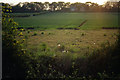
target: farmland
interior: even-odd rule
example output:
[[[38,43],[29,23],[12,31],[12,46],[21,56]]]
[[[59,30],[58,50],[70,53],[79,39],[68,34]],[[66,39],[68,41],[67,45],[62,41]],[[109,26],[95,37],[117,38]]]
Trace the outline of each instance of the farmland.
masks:
[[[64,28],[75,28],[79,26],[80,26],[80,29],[101,29],[103,27],[119,27],[118,24],[118,17],[119,13],[106,13],[108,12],[104,13],[106,12],[102,13],[57,13],[53,12],[55,13],[49,13],[35,16],[25,17],[17,17],[13,19],[17,22],[18,22],[20,27],[28,28],[29,27],[37,28],[42,29],[49,29]],[[86,22],[83,24],[82,24],[85,20]],[[19,14],[21,13],[18,13],[15,15]],[[28,14],[30,14],[29,12]]]
[[[14,14],[17,15],[30,15],[30,17],[14,17],[14,20],[19,23],[19,27],[23,27],[24,29],[29,28],[31,29],[29,30],[24,31],[24,37],[27,36],[28,38],[26,44],[28,45],[27,47],[30,51],[34,52],[39,53],[39,48],[41,44],[45,44],[52,52],[56,53],[57,46],[58,44],[64,47],[64,49],[59,52],[66,51],[68,51],[75,54],[75,53],[84,55],[84,54],[89,52],[90,53],[95,50],[100,49],[107,44],[107,45],[110,44],[111,45],[115,43],[116,37],[118,30],[108,29],[102,29],[103,27],[106,28],[118,28],[118,14],[120,13],[61,13],[56,12],[52,13],[42,14],[34,16],[32,15],[35,14],[39,14],[37,13],[23,13],[25,14],[19,13]],[[102,44],[103,46],[101,46]],[[76,29],[78,30],[75,30]]]

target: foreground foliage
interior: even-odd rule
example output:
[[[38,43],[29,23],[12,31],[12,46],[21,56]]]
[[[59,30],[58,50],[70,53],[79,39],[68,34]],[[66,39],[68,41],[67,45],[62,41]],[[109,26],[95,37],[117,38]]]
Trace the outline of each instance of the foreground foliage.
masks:
[[[10,18],[7,17],[9,17],[8,13],[7,15],[3,13],[2,14],[2,56],[3,60],[2,58],[3,64],[3,79],[10,78],[18,78],[19,76],[19,79],[22,75],[23,77],[25,76],[23,67],[22,66],[22,61],[21,56],[25,53],[25,49],[22,47],[23,43],[23,40],[18,40],[17,41],[16,36],[19,36],[20,37],[22,33],[22,32],[18,30],[16,26],[19,25],[15,22],[14,21],[14,20]],[[7,4],[3,9],[4,9],[5,7],[6,11],[10,12],[9,11],[8,9],[10,8]]]

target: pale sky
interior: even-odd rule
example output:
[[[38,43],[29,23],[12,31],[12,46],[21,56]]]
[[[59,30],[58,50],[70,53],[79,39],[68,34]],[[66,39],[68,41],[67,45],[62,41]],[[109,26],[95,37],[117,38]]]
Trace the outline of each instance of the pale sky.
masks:
[[[8,3],[13,4],[14,4],[14,5],[19,3],[20,2],[51,2],[49,3],[54,2],[60,2],[58,1],[69,2],[73,3],[76,2],[80,2],[84,3],[89,1],[92,2],[97,3],[101,5],[105,3],[105,2],[109,0],[0,0],[0,2]],[[120,1],[118,0],[110,0],[113,1]]]

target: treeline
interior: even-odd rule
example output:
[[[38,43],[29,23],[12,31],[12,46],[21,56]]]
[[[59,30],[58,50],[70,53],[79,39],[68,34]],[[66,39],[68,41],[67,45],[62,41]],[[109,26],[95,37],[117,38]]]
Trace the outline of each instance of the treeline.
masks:
[[[43,12],[35,13],[21,13],[23,14],[19,13],[14,13],[8,14],[10,15],[5,17],[8,18],[11,17],[9,18],[13,17],[11,18],[18,17],[26,17],[35,16],[42,15],[48,13],[48,11],[41,11]],[[7,16],[7,13],[6,14]]]
[[[107,2],[103,5],[100,5],[96,3],[88,2],[84,3],[80,3],[78,2],[74,3],[66,2],[68,3],[62,2],[53,2],[51,3],[47,2],[43,3],[39,2],[32,2],[28,3],[30,2],[19,3],[17,5],[13,6],[12,7],[12,11],[16,13],[32,12],[36,12],[49,11],[54,11],[69,12],[116,12],[120,11],[120,4],[119,6],[120,2],[120,1],[118,2],[109,2],[111,1]],[[5,5],[4,2],[3,5]]]

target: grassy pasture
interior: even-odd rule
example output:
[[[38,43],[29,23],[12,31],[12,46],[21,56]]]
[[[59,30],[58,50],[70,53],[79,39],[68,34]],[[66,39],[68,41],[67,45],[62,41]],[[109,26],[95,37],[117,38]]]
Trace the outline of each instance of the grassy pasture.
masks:
[[[64,28],[74,28],[80,26],[80,29],[99,29],[103,27],[119,27],[118,25],[119,21],[118,23],[118,17],[119,13],[109,13],[105,12],[107,13],[49,13],[35,16],[25,17],[15,17],[14,20],[19,23],[19,26],[22,27],[26,28],[28,27],[32,27],[42,29],[49,29]],[[82,25],[80,24],[86,20],[88,20]],[[18,14],[20,14],[19,12]],[[30,14],[29,12],[28,14]],[[31,14],[33,14],[32,12]]]
[[[42,48],[41,45],[44,44],[46,45],[44,47],[49,50],[48,52],[51,52],[50,54],[50,56],[52,52],[52,55],[55,53],[55,54],[60,53],[65,53],[62,51],[68,51],[68,53],[73,53],[71,54],[77,55],[77,54],[82,57],[84,55],[86,55],[86,53],[91,53],[95,50],[103,48],[104,46],[108,46],[114,44],[116,39],[118,38],[116,38],[117,32],[117,30],[106,30],[101,29],[97,30],[47,30],[43,31],[35,30],[31,30],[28,34],[28,31],[25,31],[24,34],[23,39],[27,34],[27,39],[26,39],[28,47],[27,45],[27,47],[31,52],[38,53],[40,56],[41,52],[42,51],[38,51]],[[60,44],[60,49],[58,45]]]

